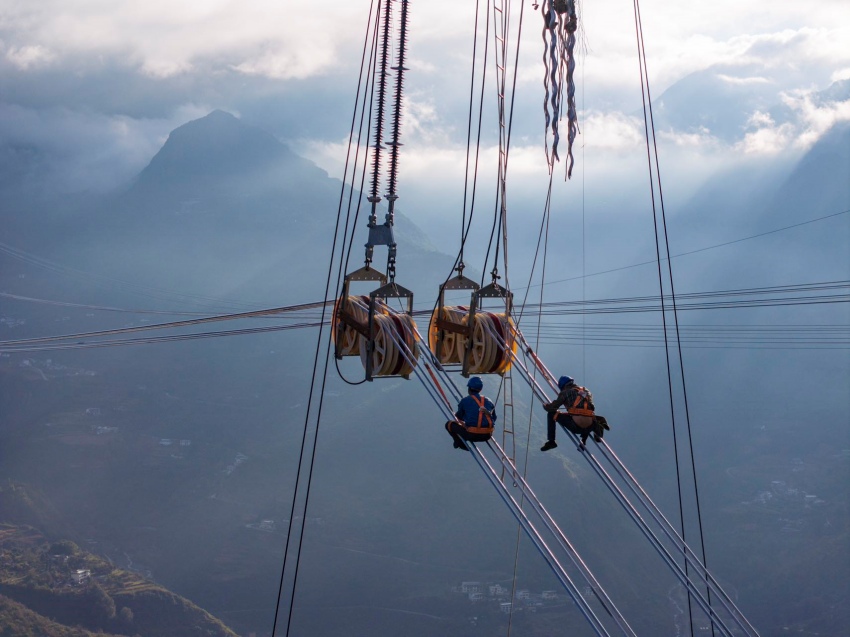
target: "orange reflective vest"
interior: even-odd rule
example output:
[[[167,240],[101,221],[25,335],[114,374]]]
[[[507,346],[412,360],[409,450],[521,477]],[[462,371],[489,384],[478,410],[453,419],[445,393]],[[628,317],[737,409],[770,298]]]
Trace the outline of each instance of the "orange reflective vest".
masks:
[[[574,389],[577,393],[572,405],[568,406],[567,410],[570,415],[586,416],[593,417],[594,415],[594,408],[591,394],[585,387],[578,386]]]
[[[470,433],[477,434],[492,434],[494,428],[494,424],[490,412],[485,405],[485,398],[482,396],[478,396],[471,394],[469,395],[479,407],[477,426],[466,426],[466,430]]]

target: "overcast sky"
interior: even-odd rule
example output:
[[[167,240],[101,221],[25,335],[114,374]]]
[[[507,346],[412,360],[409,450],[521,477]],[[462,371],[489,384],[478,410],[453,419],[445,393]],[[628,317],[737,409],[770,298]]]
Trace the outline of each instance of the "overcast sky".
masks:
[[[142,168],[174,127],[219,107],[278,135],[335,174],[340,167],[369,7],[367,0],[310,2],[226,1],[0,0],[0,144],[31,145],[52,156],[58,181],[68,188],[108,188]],[[804,3],[645,0],[641,7],[653,95],[660,103],[664,91],[694,72],[708,72],[719,84],[708,96],[681,94],[676,109],[691,98],[694,108],[714,108],[708,103],[715,94],[719,107],[740,99],[740,113],[723,115],[730,122],[726,133],[680,117],[664,129],[665,142],[700,166],[715,166],[733,156],[773,156],[807,147],[836,120],[850,119],[850,100],[825,101],[812,97],[835,81],[850,79],[850,2],[827,0]],[[475,2],[470,1],[429,0],[411,3],[410,67],[404,128],[407,178],[416,181],[462,162]],[[581,4],[583,46],[576,75],[584,144],[609,158],[643,143],[637,117],[640,102],[632,4],[621,0],[600,0]],[[542,155],[542,81],[540,16],[527,1],[518,90],[529,109],[517,136],[514,170],[538,172]],[[514,20],[518,24],[519,0],[514,1]],[[770,106],[785,108],[780,120]]]

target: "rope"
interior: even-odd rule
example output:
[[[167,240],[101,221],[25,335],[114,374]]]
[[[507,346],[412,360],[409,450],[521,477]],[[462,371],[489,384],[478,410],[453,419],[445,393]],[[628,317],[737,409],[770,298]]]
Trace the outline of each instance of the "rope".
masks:
[[[685,539],[685,526],[676,425],[669,349],[667,343],[666,310],[664,306],[664,291],[659,241],[652,168],[652,157],[654,154],[655,178],[658,187],[665,252],[667,256],[668,275],[679,362],[680,376],[686,423],[687,439],[690,455],[700,544],[704,564],[706,559],[703,528],[687,395],[687,389],[679,330],[678,319],[667,228],[656,136],[655,130],[643,32],[640,13],[639,0],[634,0],[635,25],[638,49],[646,141],[656,247],[656,252],[658,263],[658,277],[661,296],[663,322],[665,338],[665,349],[673,440],[681,524],[682,538]],[[694,635],[691,599],[689,592],[688,605],[691,637]],[[711,591],[708,587],[708,602],[711,606]],[[650,152],[650,130],[652,141],[652,152]],[[686,560],[685,569],[687,574],[688,564]],[[712,621],[712,633],[714,636],[714,625]],[[647,112],[650,118],[647,124]]]
[[[9,341],[0,341],[0,346],[13,346],[35,344],[57,341],[90,338],[152,330],[177,328],[238,319],[272,316],[278,314],[327,306],[328,302],[324,301],[245,312],[212,316],[202,318],[168,322],[150,325],[120,328],[109,330],[24,339]]]
[[[553,180],[553,171],[549,172],[549,185],[547,191],[547,195],[531,269],[529,276],[529,284],[526,288],[526,293],[521,304],[519,314],[515,323],[518,329],[522,320],[536,267],[541,245],[545,229],[545,240],[543,244],[543,256],[541,274],[540,299],[539,304],[543,305],[543,294],[545,279],[546,259],[548,246],[549,224],[551,209],[551,200]],[[533,417],[533,412],[529,408],[526,447],[523,470],[523,479],[527,473]],[[521,532],[518,527],[515,548],[512,600],[515,594]],[[537,340],[536,347],[539,347],[542,314],[538,313],[537,332]],[[510,636],[513,614],[512,612],[509,619],[508,637]],[[521,500],[521,507],[525,501]]]
[[[466,442],[477,462],[513,513],[569,594],[596,633],[602,637],[610,634],[593,612],[566,571],[521,507],[509,493],[505,484],[500,480],[496,471],[473,442]],[[526,499],[534,504],[533,508],[549,531],[554,535],[557,542],[567,553],[602,603],[604,608],[618,623],[625,635],[635,636],[607,595],[563,533],[525,482],[521,480],[519,484]],[[425,348],[424,355],[431,363],[424,363],[428,375],[422,372],[406,342],[397,332],[391,331],[390,336],[413,369],[416,376],[422,383],[447,418],[453,419],[448,398],[437,380],[431,365],[438,369],[433,353]],[[497,443],[491,439],[487,445],[496,455],[502,465],[518,478],[518,470]],[[453,384],[447,383],[457,397],[460,393]],[[420,341],[422,336],[416,331],[415,337]],[[442,402],[437,398],[437,394],[443,397]]]
[[[74,349],[256,333],[318,326],[319,315],[300,314],[295,325],[239,329],[152,338],[86,342],[94,338],[154,330],[198,325],[210,322],[249,318],[281,318],[285,313],[303,312],[325,306],[330,302],[322,301],[243,313],[106,330],[12,340],[0,341],[0,350],[8,352]],[[677,295],[690,302],[677,304],[678,311],[684,311],[803,306],[848,303],[850,294],[843,292],[850,287],[850,280],[684,294]],[[800,350],[803,346],[824,347],[846,347],[848,327],[844,324],[794,325],[771,325],[734,326],[693,325],[680,330],[679,340],[730,347],[747,344],[770,347],[788,345]],[[599,299],[581,302],[553,302],[530,304],[525,299],[520,307],[519,320],[526,316],[554,316],[639,313],[659,311],[658,297],[632,297],[617,299]],[[638,346],[638,342],[653,343],[657,339],[652,333],[660,329],[652,325],[601,325],[594,327],[590,340],[599,344],[614,344],[625,339],[624,346]],[[573,324],[545,324],[545,335],[565,339],[572,335]],[[414,310],[413,316],[429,315],[432,310]],[[540,327],[536,330],[539,335],[544,328]]]
[[[701,594],[687,573],[676,562],[636,509],[634,505],[622,491],[586,447],[578,442],[578,437],[564,429],[615,497],[680,581],[695,598],[703,610],[721,626],[725,634],[731,636],[732,634]],[[642,505],[649,510],[655,522],[659,524],[665,535],[677,545],[677,549],[683,551],[687,563],[697,567],[702,572],[708,587],[721,597],[724,606],[738,625],[748,635],[757,635],[757,633],[725,592],[721,588],[681,537],[676,532],[634,477],[617,458],[618,466],[614,466],[621,477],[628,476],[627,484]],[[516,337],[521,344],[523,353],[531,358],[537,368],[543,373],[550,387],[554,390],[556,383],[554,376],[533,352],[521,332],[517,332]],[[522,360],[514,356],[515,363],[528,382],[533,394],[543,402],[550,402],[545,390],[539,385]],[[603,451],[611,449],[606,442]]]
[[[13,294],[12,293],[0,292],[0,297],[21,301],[50,305],[61,307],[69,307],[102,311],[122,313],[143,314],[178,316],[207,316],[209,313],[182,311],[154,310],[142,309],[133,309],[77,303],[43,299]]]
[[[303,430],[296,473],[296,482],[292,502],[277,600],[272,631],[272,635],[276,635],[280,607],[291,541],[293,536],[292,530],[301,482],[302,467],[304,459],[318,365],[326,311],[329,302],[328,295],[337,247],[345,185],[341,190],[325,287],[321,325],[317,337]],[[315,430],[310,457],[303,511],[287,618],[286,635],[289,635],[292,619],[304,530],[306,522],[312,476],[318,438],[328,365],[331,338],[328,342],[317,409]],[[373,0],[368,16],[366,36],[364,40],[360,71],[349,137],[349,149],[346,156],[346,172],[348,167],[348,159],[353,138],[353,129],[357,114],[359,99],[359,90],[363,79],[364,63],[369,42],[369,29],[374,9],[376,23],[379,19],[380,10],[376,8]],[[350,212],[350,202],[342,240],[344,246]],[[340,255],[340,263],[344,260]]]

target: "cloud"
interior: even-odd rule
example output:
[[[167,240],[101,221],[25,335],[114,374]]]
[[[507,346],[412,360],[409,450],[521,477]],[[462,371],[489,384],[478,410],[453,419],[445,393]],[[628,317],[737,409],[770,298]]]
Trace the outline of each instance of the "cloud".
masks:
[[[636,148],[644,143],[643,122],[636,117],[613,111],[608,112],[596,111],[590,111],[584,117],[580,117],[580,127],[582,131],[581,143],[585,144],[594,148],[609,151],[621,151]]]
[[[752,77],[736,77],[728,75],[719,72],[716,76],[723,81],[732,84],[740,85],[755,84],[769,84],[772,82],[767,78],[758,76]]]
[[[19,47],[15,46],[10,47],[5,53],[5,58],[14,66],[22,70],[46,66],[56,58],[55,54],[46,48],[40,45],[27,45]]]
[[[850,79],[850,67],[846,67],[838,70],[832,73],[830,77],[831,82],[837,82]]]
[[[842,101],[830,100],[826,101],[819,99],[816,92],[810,89],[785,92],[780,96],[784,105],[789,109],[794,118],[778,124],[771,115],[757,110],[753,112],[748,122],[749,130],[741,141],[734,145],[735,149],[751,155],[775,155],[790,150],[803,151],[809,148],[836,124],[843,121],[850,121],[850,99]]]
[[[151,152],[162,135],[196,104],[233,111],[329,161],[348,125],[368,17],[365,4],[327,0],[318,11],[314,4],[257,0],[188,0],[176,4],[160,0],[121,2],[106,0],[5,0],[0,26],[0,72],[3,76],[5,106],[16,104],[26,112],[41,113],[46,122],[80,127],[78,163],[90,182],[99,166],[116,179],[131,172],[139,159],[117,160],[123,138],[132,159]],[[643,17],[653,95],[692,72],[717,67],[718,83],[761,92],[762,102],[746,109],[733,131],[740,146],[722,145],[709,125],[660,129],[659,140],[667,146],[699,154],[739,148],[751,153],[773,153],[784,144],[803,144],[844,116],[842,108],[799,101],[787,106],[795,120],[793,131],[781,123],[750,117],[768,112],[774,95],[802,88],[850,75],[850,51],[843,43],[850,40],[850,8],[839,2],[774,11],[766,0],[744,3],[720,0],[720,4],[695,6],[667,1],[645,9]],[[456,174],[464,166],[474,4],[437,0],[412,6],[403,138],[405,157],[402,170]],[[610,0],[600,0],[582,7],[582,46],[576,78],[582,130],[577,143],[607,158],[623,157],[644,145],[642,121],[632,115],[641,107],[632,16]],[[514,171],[533,170],[543,156],[541,15],[526,5],[516,115],[513,121]],[[492,153],[494,132],[491,66],[486,89],[484,147]],[[56,134],[67,159],[73,134],[56,129]],[[42,144],[50,144],[34,127],[24,126]],[[146,132],[153,136],[146,144],[135,136]],[[73,171],[73,161],[61,164]]]
[[[850,120],[850,99],[843,101],[830,101],[823,103],[817,102],[812,92],[798,91],[799,92],[784,95],[785,103],[798,114],[800,123],[798,133],[794,143],[797,147],[805,149],[811,146],[825,133],[837,123]]]
[[[742,141],[734,145],[737,149],[749,155],[776,155],[784,151],[790,146],[794,133],[794,125],[788,122],[778,126],[772,123],[758,126],[756,130],[746,133]]]
[[[102,0],[42,0],[34,3],[13,2],[6,11],[0,29],[3,39],[11,43],[10,51],[55,51],[50,60],[59,65],[65,55],[113,56],[135,61],[140,72],[159,77],[169,77],[193,71],[198,60],[217,60],[221,68],[233,68],[249,74],[260,74],[272,78],[302,77],[326,71],[348,59],[340,53],[361,36],[358,28],[357,38],[352,37],[351,24],[366,24],[361,7],[341,2],[318,11],[311,5],[256,0],[244,3],[223,0],[171,3],[160,0],[115,3]]]
[[[49,184],[58,193],[111,190],[120,184],[125,184],[145,166],[159,149],[172,129],[188,120],[203,116],[210,110],[205,106],[188,104],[174,111],[169,118],[161,119],[139,119],[122,116],[78,112],[63,108],[35,110],[13,105],[0,104],[0,148],[27,148],[31,163],[26,168],[29,176],[42,184]]]

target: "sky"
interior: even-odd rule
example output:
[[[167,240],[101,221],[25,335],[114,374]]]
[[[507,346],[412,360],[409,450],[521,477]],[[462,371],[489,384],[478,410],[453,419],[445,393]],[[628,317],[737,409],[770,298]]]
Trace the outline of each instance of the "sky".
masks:
[[[108,190],[126,182],[147,163],[173,128],[219,107],[270,131],[335,175],[340,173],[370,2],[331,0],[323,3],[207,0],[202,1],[0,0],[0,145],[32,147],[43,153],[52,181],[62,190]],[[850,119],[850,101],[819,102],[814,94],[850,76],[850,6],[845,0],[824,0],[806,3],[644,0],[641,11],[653,97],[663,109],[665,91],[693,73],[709,73],[718,86],[712,95],[691,94],[693,104],[716,100],[740,104],[726,134],[692,121],[675,121],[660,133],[677,165],[713,168],[735,157],[769,158],[806,149],[837,120]],[[411,4],[409,65],[404,124],[406,177],[414,191],[436,176],[449,178],[463,163],[475,2],[430,0]],[[623,0],[580,3],[582,32],[577,79],[583,145],[599,157],[599,174],[644,143],[638,115],[640,100],[632,5]],[[539,175],[542,158],[542,86],[540,14],[525,2],[522,51],[517,86],[521,108],[513,165],[516,174]],[[513,3],[514,24],[521,6],[518,0]],[[677,102],[680,115],[688,93]],[[781,119],[769,107],[782,109]]]

